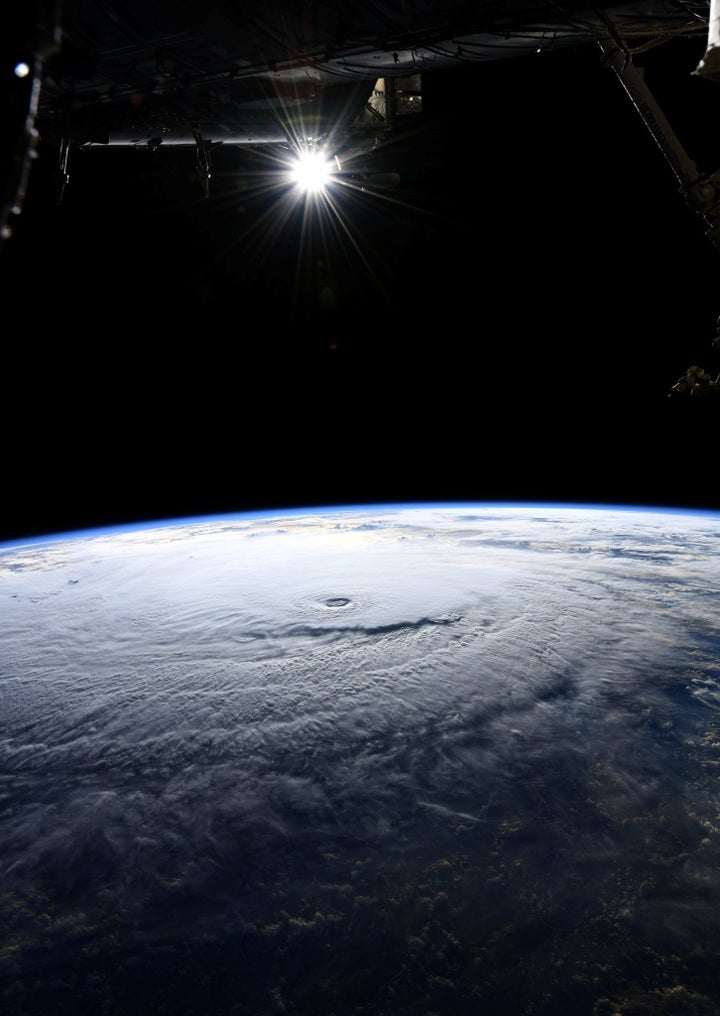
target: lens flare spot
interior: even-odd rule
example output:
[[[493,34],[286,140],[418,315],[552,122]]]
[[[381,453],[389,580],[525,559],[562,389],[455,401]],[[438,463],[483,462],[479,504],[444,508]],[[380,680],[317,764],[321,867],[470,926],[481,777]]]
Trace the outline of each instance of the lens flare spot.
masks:
[[[309,192],[315,192],[323,190],[330,180],[332,173],[332,164],[322,153],[306,152],[299,157],[293,168],[291,175],[293,180],[302,191]]]

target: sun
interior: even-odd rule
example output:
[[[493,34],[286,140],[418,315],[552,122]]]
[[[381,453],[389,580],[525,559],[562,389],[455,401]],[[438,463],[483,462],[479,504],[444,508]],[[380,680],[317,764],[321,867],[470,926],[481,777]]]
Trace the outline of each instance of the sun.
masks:
[[[311,193],[321,191],[333,180],[333,174],[337,167],[337,161],[328,158],[323,151],[305,150],[299,153],[290,173],[290,179],[302,191]]]
[[[224,161],[224,170],[215,173],[212,206],[222,223],[227,245],[215,246],[208,271],[217,263],[235,264],[245,287],[258,296],[270,292],[275,308],[290,306],[297,322],[310,319],[331,334],[327,348],[338,346],[338,320],[350,329],[361,326],[354,318],[342,318],[344,310],[362,305],[370,314],[393,312],[402,295],[395,284],[400,262],[411,260],[444,217],[411,186],[418,165],[407,154],[411,139],[418,140],[423,129],[419,120],[415,133],[378,144],[377,129],[346,131],[328,129],[317,136],[308,122],[289,134],[285,143],[252,147],[236,155],[218,150],[216,158]]]

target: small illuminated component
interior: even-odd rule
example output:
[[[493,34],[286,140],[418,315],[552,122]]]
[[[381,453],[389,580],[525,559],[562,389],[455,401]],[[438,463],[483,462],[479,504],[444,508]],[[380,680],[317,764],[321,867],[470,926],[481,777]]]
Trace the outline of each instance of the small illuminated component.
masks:
[[[308,192],[314,192],[322,190],[328,183],[332,175],[333,164],[327,160],[322,153],[307,152],[299,157],[292,170],[292,178],[301,190]]]
[[[14,69],[14,73],[16,77],[20,78],[24,78],[28,76],[30,72],[30,67],[26,62],[22,61],[15,65]]]

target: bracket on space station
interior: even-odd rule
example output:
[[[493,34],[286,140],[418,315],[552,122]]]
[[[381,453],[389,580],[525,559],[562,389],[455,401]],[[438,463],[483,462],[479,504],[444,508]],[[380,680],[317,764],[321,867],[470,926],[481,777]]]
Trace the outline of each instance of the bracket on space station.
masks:
[[[69,180],[69,161],[71,149],[71,142],[68,138],[63,138],[60,143],[58,151],[58,157],[56,171],[56,177],[57,183],[56,187],[57,199],[57,204],[61,205]]]
[[[203,189],[204,196],[208,198],[210,194],[211,164],[210,152],[212,143],[211,141],[205,141],[202,137],[200,129],[196,127],[193,131],[196,147],[196,170]]]
[[[609,25],[609,37],[599,42],[605,61],[614,71],[679,181],[681,193],[692,210],[703,216],[708,228],[705,235],[720,249],[720,170],[708,175],[701,174],[683,147],[647,85],[642,70],[634,65],[631,55]],[[671,390],[670,396],[684,395],[703,396],[709,393],[720,394],[720,373],[715,380],[701,367],[693,365]],[[705,58],[696,72],[720,81],[720,0],[712,0],[710,32]],[[712,346],[716,349],[720,348],[720,317]]]

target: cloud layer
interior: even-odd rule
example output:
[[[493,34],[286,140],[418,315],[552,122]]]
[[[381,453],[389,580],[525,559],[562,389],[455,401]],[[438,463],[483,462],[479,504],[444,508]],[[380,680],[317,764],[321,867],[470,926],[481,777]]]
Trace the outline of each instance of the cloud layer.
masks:
[[[717,517],[579,509],[439,507],[201,521],[6,549],[0,556],[2,635],[0,742],[1,940],[0,997],[11,1012],[71,1012],[79,1000],[130,1013],[141,998],[191,1012],[477,1012],[602,1013],[604,1004],[631,1007],[654,991],[654,1005],[711,1005],[720,1001],[707,972],[717,927],[718,617],[716,601],[720,530]]]

